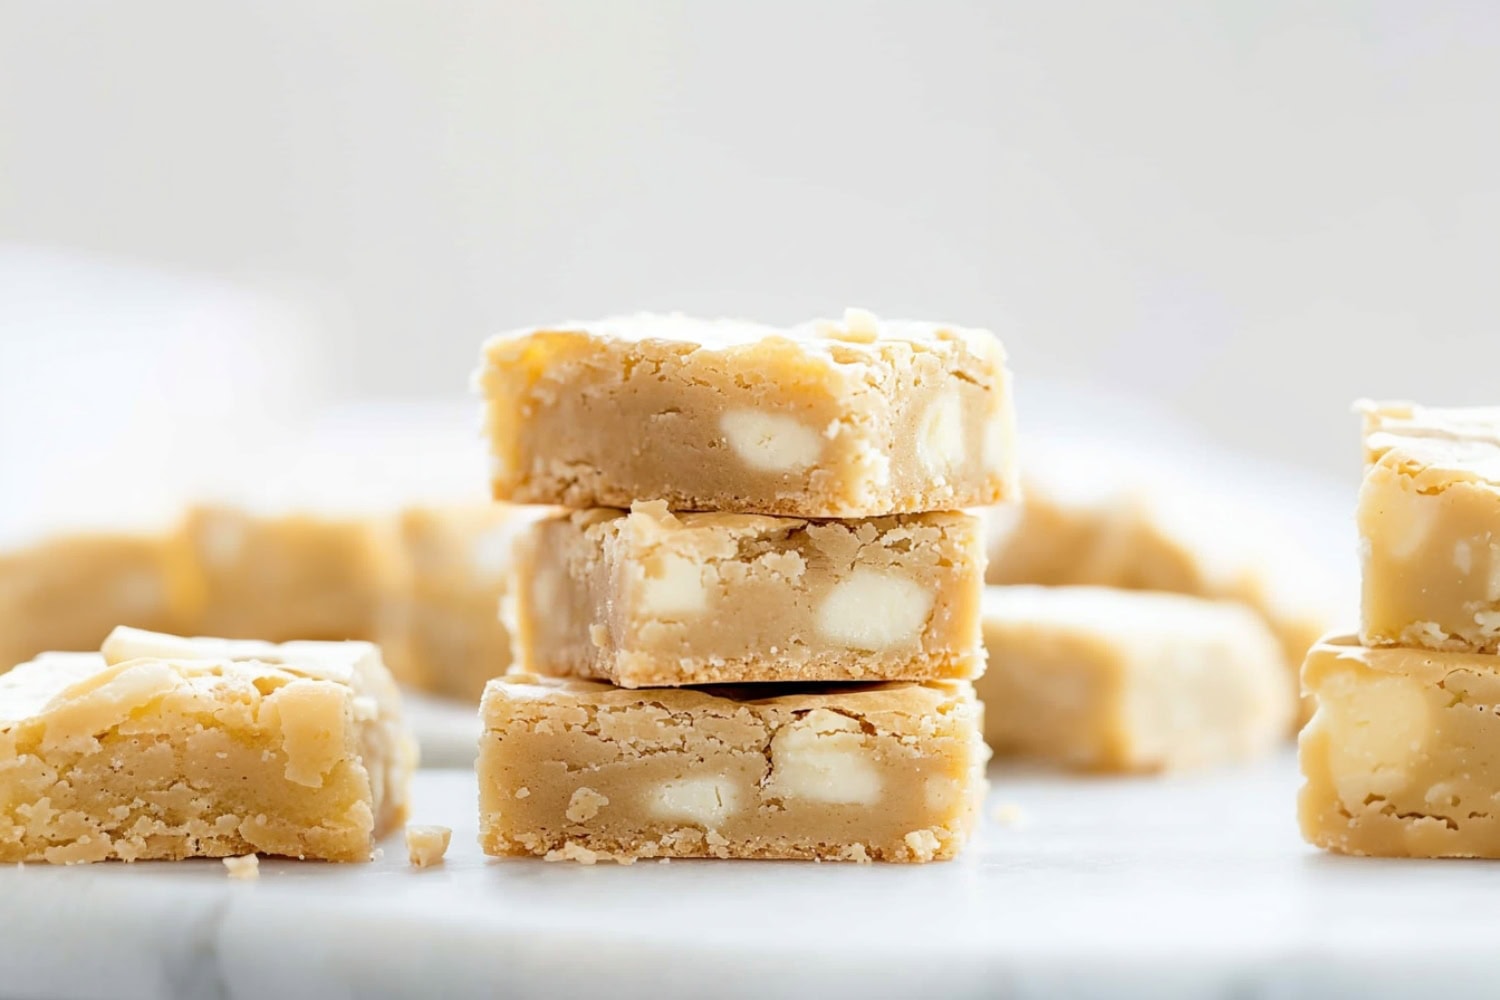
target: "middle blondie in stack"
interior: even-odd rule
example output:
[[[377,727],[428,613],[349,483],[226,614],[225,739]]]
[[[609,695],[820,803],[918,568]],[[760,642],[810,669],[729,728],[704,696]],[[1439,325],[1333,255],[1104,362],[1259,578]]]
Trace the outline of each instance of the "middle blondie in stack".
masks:
[[[489,684],[481,707],[481,839],[488,854],[628,861],[648,856],[926,861],[953,857],[972,831],[983,791],[984,749],[971,679],[984,669],[979,623],[984,564],[982,525],[957,509],[1007,500],[1015,490],[1012,404],[1003,350],[990,334],[929,324],[885,323],[853,309],[843,319],[778,330],[747,323],[650,316],[505,334],[487,343],[482,371],[495,499],[572,508],[534,523],[518,540],[507,604],[518,670]]]

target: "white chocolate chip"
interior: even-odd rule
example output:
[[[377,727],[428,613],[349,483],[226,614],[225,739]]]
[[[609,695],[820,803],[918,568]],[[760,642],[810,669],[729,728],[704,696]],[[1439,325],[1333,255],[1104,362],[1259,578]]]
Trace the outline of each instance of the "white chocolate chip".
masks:
[[[789,416],[745,409],[726,411],[720,418],[720,427],[733,451],[746,465],[761,471],[790,473],[816,463],[822,451],[823,439],[819,432]]]
[[[1473,550],[1469,541],[1464,538],[1455,543],[1454,556],[1455,567],[1461,575],[1467,576],[1471,573],[1473,566]]]
[[[771,741],[771,774],[766,786],[771,795],[787,798],[797,798],[832,804],[875,805],[881,797],[881,777],[864,747],[862,728],[856,719],[824,709],[815,709],[803,717],[779,729]]]
[[[585,786],[577,788],[570,798],[565,814],[566,818],[572,822],[579,823],[592,819],[599,813],[600,809],[609,804],[609,798]]]
[[[213,517],[204,522],[200,539],[200,548],[206,562],[222,567],[237,561],[246,542],[246,528],[241,522],[222,517]]]
[[[1386,549],[1391,557],[1400,560],[1410,559],[1420,551],[1436,523],[1439,510],[1434,498],[1402,491],[1399,501],[1393,494],[1384,494],[1384,516]]]
[[[1319,724],[1327,731],[1330,769],[1341,800],[1350,804],[1361,804],[1367,795],[1389,795],[1400,790],[1407,784],[1409,762],[1421,753],[1430,728],[1428,705],[1424,690],[1417,682],[1398,675],[1375,675],[1350,671],[1328,677],[1318,690]]]
[[[1452,808],[1462,803],[1460,792],[1463,786],[1461,782],[1455,781],[1438,781],[1428,788],[1424,795],[1424,801],[1430,805],[1442,808]]]
[[[1500,543],[1491,542],[1489,548],[1490,561],[1489,568],[1489,580],[1487,590],[1487,598],[1491,601],[1500,601]]]
[[[689,822],[709,828],[717,827],[738,810],[737,790],[730,781],[719,775],[709,775],[664,782],[651,793],[649,808],[654,816],[663,819]]]
[[[950,392],[928,405],[921,418],[917,440],[918,455],[924,467],[931,473],[945,473],[960,465],[964,458],[964,439],[961,400],[957,392]]]
[[[699,614],[708,608],[708,595],[702,583],[702,568],[699,562],[675,553],[660,553],[646,564],[640,590],[640,609],[648,615],[671,616]]]
[[[847,579],[834,586],[823,600],[817,612],[818,630],[826,637],[850,648],[865,651],[880,651],[899,644],[913,642],[919,638],[932,607],[934,596],[930,590],[900,574],[860,568]]]

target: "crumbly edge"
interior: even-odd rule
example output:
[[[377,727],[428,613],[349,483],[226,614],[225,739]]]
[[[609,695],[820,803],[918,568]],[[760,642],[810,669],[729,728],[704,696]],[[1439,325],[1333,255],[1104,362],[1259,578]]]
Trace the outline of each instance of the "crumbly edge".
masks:
[[[876,657],[856,651],[818,654],[806,663],[792,664],[769,658],[738,658],[722,660],[659,658],[643,654],[619,655],[597,672],[578,672],[575,676],[607,681],[625,689],[751,683],[828,682],[919,682],[935,680],[972,680],[982,675],[986,663],[983,651],[978,649],[961,654],[924,655],[884,664]]]
[[[497,857],[540,857],[547,861],[572,861],[584,864],[611,862],[628,865],[640,860],[663,858],[690,859],[789,860],[815,861],[921,863],[953,860],[967,843],[969,834],[942,826],[909,832],[900,842],[885,844],[815,842],[801,839],[782,838],[741,842],[695,828],[682,829],[655,840],[638,841],[606,836],[590,836],[586,842],[569,838],[554,846],[535,834],[509,838],[486,827],[481,834],[481,845],[487,854]]]
[[[725,493],[697,494],[662,489],[653,497],[641,497],[603,485],[591,487],[582,478],[551,476],[528,478],[512,487],[499,480],[492,480],[492,497],[497,501],[524,504],[554,504],[577,509],[600,507],[627,509],[640,500],[663,500],[673,511],[705,511],[825,519],[854,519],[993,505],[1012,499],[1016,491],[993,483],[963,491],[900,493],[887,491],[865,496],[862,503],[847,502],[833,495],[817,495],[807,492],[749,499]]]
[[[1472,635],[1455,634],[1444,629],[1435,622],[1417,622],[1408,624],[1393,636],[1383,632],[1361,631],[1361,643],[1370,648],[1402,648],[1454,653],[1500,654],[1500,632],[1487,633],[1478,627]],[[1493,610],[1500,622],[1500,605]]]

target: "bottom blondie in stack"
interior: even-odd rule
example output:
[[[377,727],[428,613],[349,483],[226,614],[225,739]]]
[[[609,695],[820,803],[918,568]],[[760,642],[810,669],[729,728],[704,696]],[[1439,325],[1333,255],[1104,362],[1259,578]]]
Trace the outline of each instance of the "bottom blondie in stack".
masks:
[[[659,317],[505,336],[490,342],[480,381],[487,394],[498,498],[576,507],[532,524],[519,537],[506,606],[519,670],[490,683],[483,699],[480,761],[481,839],[487,853],[584,861],[677,857],[929,861],[954,857],[974,827],[984,789],[985,749],[972,679],[984,666],[979,624],[984,565],[982,524],[973,516],[939,509],[997,500],[1011,481],[1008,452],[966,462],[963,442],[1008,430],[1007,378],[997,344],[987,335],[927,327],[891,329],[857,314],[835,323],[784,331]],[[609,400],[610,424],[586,419],[590,401]]]
[[[1314,845],[1349,854],[1409,857],[1500,857],[1500,498],[1500,409],[1426,409],[1403,404],[1364,406],[1366,468],[1358,514],[1363,562],[1363,604],[1360,636],[1331,635],[1311,649],[1302,672],[1304,690],[1316,698],[1317,708],[1299,743],[1305,781],[1298,804],[1303,835]]]

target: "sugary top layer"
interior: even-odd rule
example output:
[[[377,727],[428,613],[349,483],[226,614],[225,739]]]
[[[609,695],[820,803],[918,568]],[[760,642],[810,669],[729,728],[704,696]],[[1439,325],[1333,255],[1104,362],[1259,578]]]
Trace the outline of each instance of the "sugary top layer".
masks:
[[[278,686],[301,678],[335,683],[351,688],[356,718],[373,718],[392,713],[397,695],[380,662],[377,648],[366,642],[293,642],[278,645],[264,642],[185,638],[120,627],[107,638],[100,653],[46,653],[0,677],[0,728],[55,711],[62,706],[112,686],[122,700],[140,699],[150,692],[209,685],[222,681]]]
[[[1391,465],[1408,474],[1419,475],[1425,470],[1441,471],[1446,479],[1460,479],[1500,487],[1500,407],[1428,408],[1405,402],[1383,403],[1361,401],[1356,407],[1363,417],[1366,464]]]
[[[1031,631],[1043,629],[1074,634],[1117,636],[1146,636],[1189,639],[1227,638],[1272,642],[1261,620],[1241,604],[1170,593],[1122,590],[1104,587],[1076,586],[1047,587],[1021,585],[986,587],[982,605],[985,626],[1014,626]]]
[[[960,343],[978,355],[1002,354],[998,341],[987,331],[928,322],[882,320],[863,310],[847,309],[841,320],[814,320],[783,328],[735,319],[701,319],[678,314],[642,314],[591,321],[570,321],[549,326],[523,329],[496,335],[486,346],[487,351],[498,349],[508,342],[536,335],[569,333],[611,341],[630,343],[657,341],[684,344],[712,351],[730,350],[776,339],[795,342],[812,353],[825,353],[838,346],[859,354],[877,354],[882,345],[905,344],[918,349],[931,349],[940,345]]]

